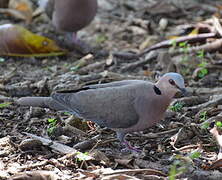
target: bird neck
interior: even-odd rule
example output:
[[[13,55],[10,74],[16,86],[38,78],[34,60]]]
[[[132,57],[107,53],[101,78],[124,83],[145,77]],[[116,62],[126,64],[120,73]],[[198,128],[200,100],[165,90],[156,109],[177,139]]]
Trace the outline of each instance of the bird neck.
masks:
[[[176,92],[172,89],[170,89],[170,88],[163,85],[159,83],[156,83],[155,86],[161,91],[161,95],[170,99],[171,99],[175,96]]]

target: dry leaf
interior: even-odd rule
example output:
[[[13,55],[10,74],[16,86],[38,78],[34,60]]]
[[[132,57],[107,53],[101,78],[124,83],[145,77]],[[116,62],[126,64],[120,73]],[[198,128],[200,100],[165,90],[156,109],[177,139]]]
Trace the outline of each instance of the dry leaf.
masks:
[[[30,0],[10,0],[9,3],[9,9],[11,9],[17,11],[18,15],[19,14],[21,15],[16,17],[18,18],[22,18],[20,19],[26,20],[26,22],[31,22],[32,18],[33,8],[32,10],[32,5]]]
[[[186,140],[192,138],[194,136],[193,132],[190,128],[186,127],[182,127],[184,128],[179,129],[178,133],[177,133],[170,138],[171,140],[170,144],[174,147],[173,148],[177,150],[177,148],[175,146],[180,142],[184,140]]]
[[[192,30],[189,34],[189,36],[195,35],[199,34],[199,28],[196,28]]]
[[[0,55],[14,56],[27,57],[35,57],[52,56],[63,55],[67,52],[66,51],[57,46],[55,42],[54,41],[42,36],[35,34],[20,26],[11,24],[5,24],[0,26]]]
[[[55,180],[59,179],[53,172],[45,171],[35,171],[31,172],[28,172],[20,173],[8,179],[11,180]]]
[[[222,159],[218,159],[220,160],[217,160],[210,165],[208,165],[204,166],[205,171],[206,170],[210,170],[217,169],[222,167]]]

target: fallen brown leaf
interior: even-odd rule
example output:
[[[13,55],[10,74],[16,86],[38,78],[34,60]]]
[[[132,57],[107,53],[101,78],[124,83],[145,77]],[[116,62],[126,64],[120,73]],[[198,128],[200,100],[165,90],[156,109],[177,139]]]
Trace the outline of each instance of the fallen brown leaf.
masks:
[[[59,178],[55,176],[56,175],[52,173],[54,172],[44,171],[34,171],[32,172],[28,172],[20,173],[16,175],[12,176],[14,177],[9,178],[9,180],[56,180]]]
[[[17,11],[17,12],[15,15],[14,13],[15,18],[17,13],[18,16],[16,17],[22,19],[24,20],[29,23],[30,23],[32,19],[32,15],[33,11],[31,1],[27,0],[10,0],[9,3],[9,9]]]
[[[66,51],[57,46],[55,42],[54,41],[50,39],[33,33],[29,31],[21,26],[10,24],[5,24],[0,26],[0,55],[14,56],[25,57],[33,57],[54,56],[63,55],[67,52]]]

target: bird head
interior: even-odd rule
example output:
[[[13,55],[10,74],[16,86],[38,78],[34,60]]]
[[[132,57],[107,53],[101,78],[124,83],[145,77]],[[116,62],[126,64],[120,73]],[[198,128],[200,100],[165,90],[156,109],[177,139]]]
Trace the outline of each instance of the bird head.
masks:
[[[156,84],[157,87],[165,94],[169,96],[170,97],[174,97],[177,92],[181,92],[184,96],[186,94],[186,90],[185,88],[183,76],[177,73],[170,72],[165,74],[160,78]]]

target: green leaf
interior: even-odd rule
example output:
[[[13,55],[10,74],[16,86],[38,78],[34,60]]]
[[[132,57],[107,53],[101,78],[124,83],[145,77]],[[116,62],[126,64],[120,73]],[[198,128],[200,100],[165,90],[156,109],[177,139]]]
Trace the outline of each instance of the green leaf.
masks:
[[[217,121],[216,124],[217,127],[222,128],[222,122],[221,121]]]
[[[99,44],[103,43],[109,38],[104,34],[105,35],[102,34],[100,35],[98,35],[96,39],[96,43]]]
[[[189,156],[191,159],[195,159],[200,157],[201,156],[200,152],[194,152],[189,155]]]
[[[47,131],[50,136],[55,130],[57,128],[54,126],[49,128],[48,127]]]
[[[54,118],[49,118],[48,121],[51,127],[52,127],[56,126],[57,122],[58,121]]]
[[[206,68],[202,68],[198,73],[198,77],[201,78],[202,78],[208,74],[208,70]]]
[[[187,41],[183,42],[181,42],[179,43],[179,47],[186,47],[187,45]]]
[[[49,123],[56,122],[58,121],[54,118],[49,118],[48,121]]]
[[[72,114],[68,112],[64,112],[64,115],[70,115]]]
[[[177,45],[177,43],[175,39],[170,42],[174,49]]]
[[[11,103],[12,102],[5,102],[7,103],[2,103],[0,104],[0,108],[4,108],[8,107]]]
[[[176,166],[177,165],[172,165],[174,166],[171,166],[169,174],[169,180],[175,180],[175,177],[177,173]]]
[[[205,129],[209,128],[210,123],[209,122],[205,122],[202,126],[201,124],[201,129]]]
[[[200,50],[197,52],[197,56],[200,58],[203,58],[204,56],[204,50]]]
[[[86,152],[84,153],[78,152],[77,153],[76,157],[78,161],[87,161],[89,157],[88,154],[90,153]]]
[[[204,61],[203,61],[197,66],[200,67],[205,68],[206,67],[208,63]]]
[[[201,121],[205,121],[207,118],[207,111],[202,111],[204,112],[201,112],[199,116],[200,120]]]
[[[175,112],[177,112],[181,111],[184,105],[183,103],[178,102],[176,103],[168,108],[171,108],[169,109]]]

